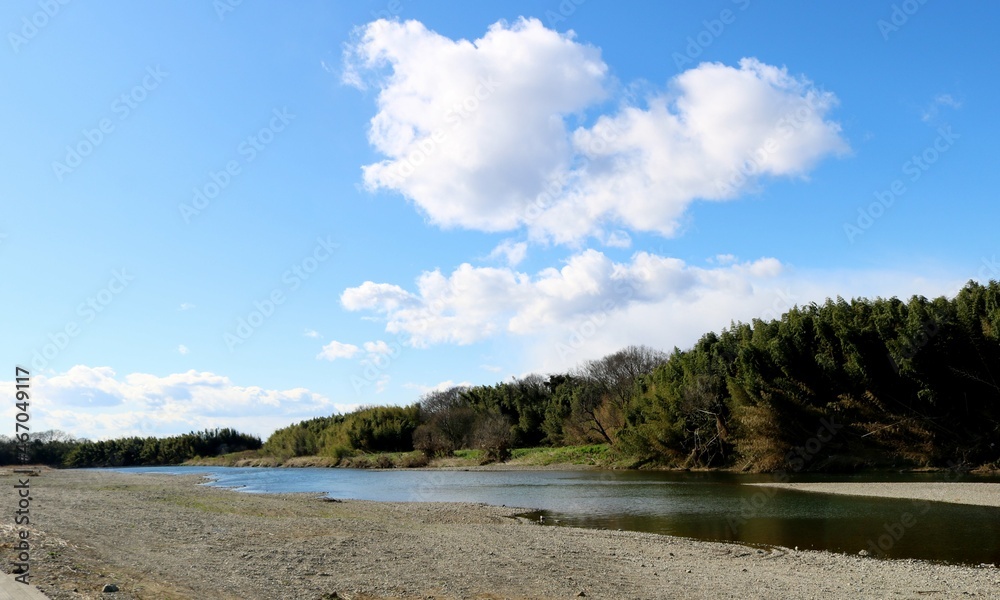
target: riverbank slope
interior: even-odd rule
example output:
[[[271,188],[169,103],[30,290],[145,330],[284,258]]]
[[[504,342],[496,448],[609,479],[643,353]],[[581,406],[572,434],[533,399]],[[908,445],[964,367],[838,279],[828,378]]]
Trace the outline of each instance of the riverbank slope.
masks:
[[[51,470],[32,480],[33,582],[54,599],[101,598],[100,588],[110,582],[119,586],[118,599],[219,598],[375,599],[526,598],[728,598],[989,597],[1000,585],[1000,569],[947,566],[913,561],[887,561],[821,552],[755,548],[638,533],[549,527],[511,518],[521,509],[464,504],[416,504],[357,501],[325,502],[312,495],[254,495],[197,485],[198,477]],[[10,558],[13,523],[2,525],[5,551]],[[0,482],[10,491],[14,482],[8,474]]]

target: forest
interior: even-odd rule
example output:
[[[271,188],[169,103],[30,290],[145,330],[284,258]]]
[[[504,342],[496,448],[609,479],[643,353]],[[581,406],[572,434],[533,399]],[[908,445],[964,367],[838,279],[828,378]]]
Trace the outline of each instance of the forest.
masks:
[[[606,443],[618,464],[638,468],[722,468],[743,471],[850,471],[869,468],[915,468],[996,469],[1000,466],[1000,282],[984,285],[971,281],[953,298],[832,299],[791,309],[779,319],[734,323],[719,333],[706,333],[691,349],[666,352],[634,345],[561,374],[531,375],[499,383],[429,392],[409,406],[368,406],[347,414],[311,419],[279,429],[264,442],[231,430],[204,439],[195,433],[159,442],[139,439],[75,443],[62,462],[67,466],[122,464],[171,464],[245,449],[282,461],[306,456],[327,457],[335,464],[352,456],[410,451],[428,459],[451,456],[456,450],[476,448],[483,462],[504,461],[515,448]]]

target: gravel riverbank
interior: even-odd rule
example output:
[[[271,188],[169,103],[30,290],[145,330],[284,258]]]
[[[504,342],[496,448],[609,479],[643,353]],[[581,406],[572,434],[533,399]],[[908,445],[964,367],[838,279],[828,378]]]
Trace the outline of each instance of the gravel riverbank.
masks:
[[[914,561],[888,561],[829,553],[704,542],[642,533],[551,527],[513,518],[521,509],[468,504],[434,503],[327,502],[310,495],[254,495],[197,485],[198,477],[51,470],[32,478],[32,582],[53,599],[107,598],[128,599],[355,599],[646,598],[942,598],[995,597],[1000,585],[1000,569],[947,566]],[[13,518],[2,524],[6,568],[9,572],[15,528]],[[11,504],[15,479],[9,474],[0,477]],[[99,593],[110,582],[121,590],[113,594]]]
[[[831,483],[758,483],[753,485],[809,492],[870,497],[900,498],[905,499],[935,501],[972,505],[1000,507],[1000,483],[932,482],[876,483],[872,482],[860,483],[843,482]]]

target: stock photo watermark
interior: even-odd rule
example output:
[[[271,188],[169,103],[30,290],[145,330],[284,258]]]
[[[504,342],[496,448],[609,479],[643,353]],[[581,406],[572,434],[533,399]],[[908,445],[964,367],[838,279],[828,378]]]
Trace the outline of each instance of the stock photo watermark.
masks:
[[[904,536],[918,525],[920,517],[929,512],[933,506],[932,502],[945,500],[946,494],[945,489],[938,489],[932,498],[915,499],[911,501],[912,511],[903,511],[898,518],[890,522],[885,522],[876,537],[869,537],[867,547],[859,553],[864,556],[885,556],[901,541]],[[961,465],[950,460],[944,476],[944,483],[953,483],[961,477]]]
[[[31,551],[30,530],[25,527],[31,526],[31,505],[32,501],[30,479],[28,473],[23,477],[18,473],[18,483],[13,486],[17,493],[17,502],[14,521],[16,525],[21,527],[17,533],[18,544],[12,548],[16,551],[16,562],[11,563],[16,574],[15,580],[28,585],[31,575]],[[20,366],[15,366],[15,432],[14,439],[17,444],[17,457],[22,465],[29,461],[29,449],[31,442],[30,412],[31,396],[31,376],[30,371]]]
[[[374,385],[377,392],[382,391],[378,388],[387,381],[388,370],[402,354],[404,348],[409,344],[405,334],[399,334],[393,342],[386,343],[384,348],[380,348],[377,352],[369,351],[368,356],[361,361],[362,369],[359,373],[353,374],[349,380],[356,394],[360,395],[364,389]]]
[[[910,18],[916,14],[929,0],[905,0],[897,4],[892,4],[890,14],[888,19],[880,19],[875,23],[885,42],[888,41],[891,33],[897,32],[908,23]]]
[[[383,9],[370,11],[371,17],[376,20],[381,19],[391,20],[399,16],[403,9],[403,3],[399,0],[390,0]]]
[[[227,161],[223,168],[217,171],[211,170],[207,173],[206,182],[192,188],[192,198],[189,204],[185,202],[178,205],[179,213],[186,224],[190,224],[193,217],[198,216],[243,172],[243,167],[253,162],[275,139],[278,133],[283,132],[295,117],[286,107],[281,109],[275,108],[267,125],[242,140],[234,150],[240,158]]]
[[[817,112],[814,101],[808,100],[796,107],[794,111],[784,115],[775,121],[772,128],[777,131],[776,135],[768,136],[760,146],[749,152],[741,163],[726,177],[716,181],[716,189],[723,194],[729,195],[734,193],[745,185],[750,178],[761,173],[766,160],[781,150],[783,143],[788,141],[799,130],[816,116]]]
[[[896,357],[890,352],[888,359],[894,371],[899,375],[902,368],[901,362],[914,358],[921,349],[925,347],[941,332],[942,328],[938,322],[934,321],[923,325],[917,333],[903,340],[900,354]],[[977,272],[978,280],[993,280],[1000,274],[1000,262],[994,254],[990,257],[983,257],[981,261],[982,265]]]
[[[14,53],[19,54],[22,47],[37,37],[44,28],[62,11],[63,7],[69,4],[72,0],[40,0],[37,4],[38,10],[28,16],[21,17],[21,27],[16,31],[8,32],[8,40]]]
[[[105,286],[96,293],[80,303],[76,308],[76,314],[81,320],[70,320],[60,329],[47,335],[48,341],[44,343],[33,352],[30,364],[35,371],[40,371],[44,369],[63,351],[68,347],[72,340],[78,337],[82,333],[85,326],[91,323],[113,303],[116,297],[123,293],[136,278],[123,268],[112,271],[111,277]]]
[[[249,340],[258,329],[264,325],[288,299],[288,294],[297,290],[319,270],[320,266],[331,258],[339,245],[330,240],[330,236],[318,237],[311,253],[284,271],[281,276],[282,285],[274,287],[261,299],[254,300],[251,308],[246,315],[237,317],[235,326],[232,331],[226,331],[223,335],[223,340],[230,352],[234,352],[236,348]]]
[[[780,321],[782,316],[794,307],[798,298],[787,289],[779,289],[774,292],[775,298],[770,306],[762,312],[761,319]]]
[[[361,394],[364,389],[374,385],[376,393],[381,392],[388,381],[388,372],[391,366],[397,363],[403,352],[404,348],[412,348],[421,345],[419,340],[414,340],[413,336],[404,331],[398,334],[393,342],[387,343],[382,341],[364,344],[364,348],[367,352],[366,358],[360,361],[362,369],[351,376],[350,382],[357,395]],[[438,297],[427,305],[426,312],[428,317],[439,318],[448,308],[448,303],[444,298]],[[456,282],[452,291],[457,296],[469,291],[469,287],[460,282]]]
[[[562,0],[558,5],[555,10],[549,9],[545,11],[544,16],[550,29],[554,29],[556,24],[567,21],[569,17],[573,16],[579,7],[586,3],[587,0]]]
[[[792,474],[800,472],[808,466],[819,452],[837,435],[844,425],[836,422],[831,416],[820,420],[816,434],[808,439],[805,443],[788,451],[783,459],[786,468],[775,472],[773,482],[778,483],[786,483]],[[736,534],[743,525],[760,515],[762,510],[778,492],[777,488],[765,486],[761,486],[748,498],[741,498],[740,503],[740,509],[738,515],[730,515],[727,520],[731,533]]]
[[[587,341],[595,336],[609,321],[613,312],[625,307],[635,294],[636,290],[631,282],[620,281],[615,284],[613,290],[616,297],[606,299],[602,302],[600,310],[592,313],[574,326],[565,341],[556,344],[556,350],[562,360],[571,356],[584,347]]]
[[[981,259],[982,265],[977,273],[980,279],[992,280],[993,279],[1000,279],[1000,262],[995,254],[990,257],[984,257]]]
[[[52,170],[58,181],[62,182],[66,176],[72,173],[83,164],[84,160],[95,152],[116,130],[116,122],[110,117],[103,117],[97,122],[95,127],[81,129],[81,139],[75,143],[65,146],[65,154],[61,162],[57,160],[52,162]],[[146,73],[139,82],[128,91],[121,94],[110,103],[110,111],[117,119],[118,123],[125,121],[148,98],[149,94],[158,88],[169,73],[165,72],[158,66],[146,68]]]
[[[243,4],[243,0],[213,0],[212,6],[216,14],[220,21],[224,21],[227,15],[235,11],[240,6]]]
[[[694,35],[686,38],[687,43],[683,54],[675,51],[671,56],[678,70],[682,70],[687,67],[695,64],[696,59],[702,55],[708,47],[724,34],[728,27],[736,22],[738,13],[728,7],[719,12],[716,18],[702,20],[703,29]],[[732,0],[733,4],[737,6],[739,12],[745,11],[751,5],[751,0]]]
[[[416,144],[417,148],[412,150],[403,157],[397,159],[389,177],[397,184],[412,176],[423,163],[435,154],[440,147],[447,143],[449,129],[437,128]],[[502,85],[490,76],[480,77],[474,90],[460,101],[456,102],[442,115],[445,121],[450,127],[450,132],[458,129],[469,118],[479,110],[481,103],[489,98]]]
[[[543,215],[547,209],[551,208],[562,195],[564,191],[571,181],[571,173],[562,171],[555,176],[549,179],[542,192],[535,196],[534,200],[524,209],[524,223],[531,223]],[[609,144],[618,140],[622,131],[614,121],[609,121],[607,126],[600,127],[600,131],[594,130],[595,135],[589,139],[587,147],[582,149],[583,151],[577,171],[585,171],[592,159],[587,155],[601,154],[606,152]]]
[[[845,222],[842,227],[849,242],[853,244],[857,237],[867,232],[895,203],[901,197],[908,191],[907,181],[911,184],[916,182],[954,146],[955,141],[961,137],[952,130],[951,126],[944,126],[937,129],[938,135],[932,143],[906,161],[901,166],[902,177],[894,179],[885,189],[877,190],[873,193],[875,200],[868,205],[857,209],[858,215],[854,223]]]

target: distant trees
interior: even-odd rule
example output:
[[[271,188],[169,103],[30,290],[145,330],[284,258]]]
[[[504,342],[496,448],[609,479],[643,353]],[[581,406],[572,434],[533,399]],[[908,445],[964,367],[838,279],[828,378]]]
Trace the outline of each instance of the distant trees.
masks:
[[[177,464],[198,457],[206,457],[261,448],[261,440],[256,436],[241,433],[231,428],[216,428],[166,438],[132,437],[93,442],[83,441],[75,445],[62,462],[68,467],[108,467]]]
[[[66,457],[81,441],[60,430],[37,431],[30,437],[30,441],[25,447],[18,443],[14,438],[6,436],[0,436],[0,464],[7,465],[15,465],[23,462],[32,464],[42,464],[54,466],[62,465]],[[22,462],[21,453],[22,449],[27,452]]]

